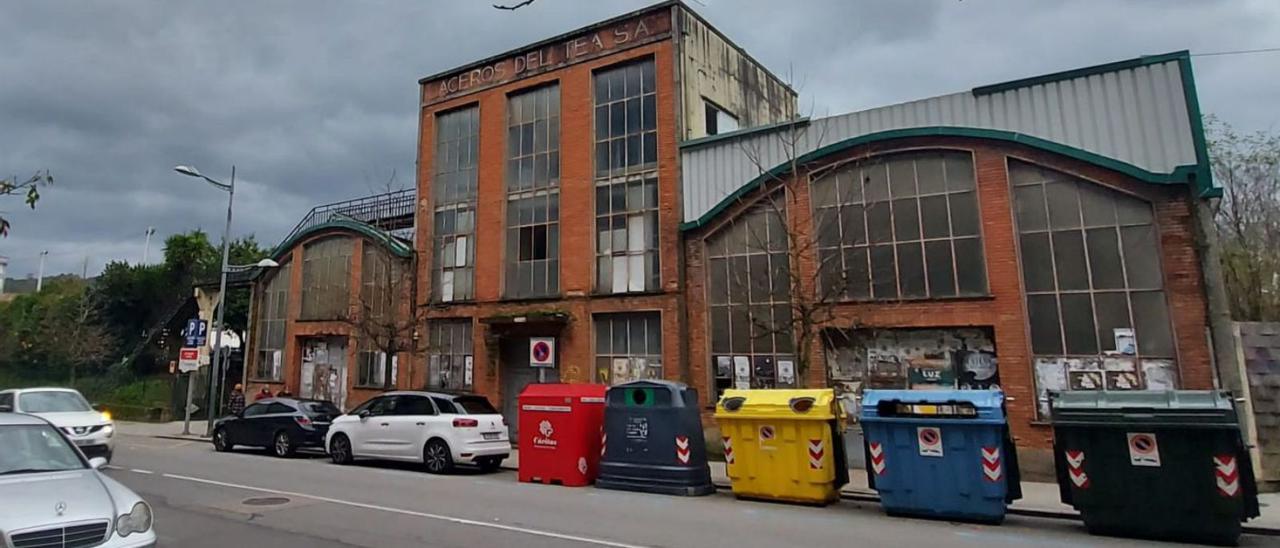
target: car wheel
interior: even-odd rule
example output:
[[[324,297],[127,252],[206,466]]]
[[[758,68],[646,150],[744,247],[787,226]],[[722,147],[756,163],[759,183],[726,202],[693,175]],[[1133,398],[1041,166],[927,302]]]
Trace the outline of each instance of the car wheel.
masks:
[[[296,449],[292,440],[287,431],[279,431],[274,438],[273,451],[276,456],[282,458],[287,458],[293,455]]]
[[[216,451],[221,452],[227,452],[231,450],[233,446],[227,433],[225,428],[218,428],[213,435],[213,445]]]
[[[334,436],[331,442],[329,453],[333,463],[342,465],[349,464],[354,460],[353,453],[350,441],[345,435],[339,434]]]
[[[498,457],[492,457],[479,460],[477,463],[481,471],[485,473],[491,473],[497,471],[499,468],[503,459]]]
[[[453,461],[449,447],[445,442],[439,439],[432,439],[425,445],[423,457],[425,467],[430,473],[437,474],[442,474],[450,472],[453,467]]]

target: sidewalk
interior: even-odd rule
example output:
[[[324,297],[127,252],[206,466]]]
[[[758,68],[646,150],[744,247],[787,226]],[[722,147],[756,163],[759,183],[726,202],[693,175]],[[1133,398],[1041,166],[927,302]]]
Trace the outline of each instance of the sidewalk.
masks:
[[[1010,513],[1024,515],[1065,519],[1079,519],[1079,514],[1072,507],[1061,502],[1057,484],[1025,481],[1021,484],[1024,497],[1010,504]],[[1261,516],[1244,523],[1245,527],[1257,533],[1273,535],[1280,535],[1280,493],[1261,493],[1259,497]],[[842,498],[878,502],[879,498],[876,492],[868,487],[865,469],[849,469],[850,482],[842,490]],[[709,465],[713,482],[719,489],[730,489],[730,481],[727,475],[724,462],[712,461]],[[501,464],[503,468],[514,470],[518,468],[519,451],[513,450],[510,457]]]
[[[1078,519],[1078,514],[1073,508],[1060,502],[1058,486],[1052,483],[1023,481],[1022,486],[1023,498],[1009,505],[1011,513],[1016,514],[1069,519]],[[183,435],[183,422],[149,423],[118,421],[117,427],[120,434],[161,438],[195,440],[210,440],[204,434],[206,422],[192,420],[191,425],[191,435]],[[1280,535],[1280,493],[1263,493],[1258,496],[1262,515],[1245,523],[1246,527],[1262,533]],[[865,469],[852,468],[849,474],[851,482],[842,489],[842,497],[858,500],[878,502],[878,494],[867,486]],[[714,461],[709,463],[713,483],[719,488],[727,489],[731,486],[723,462]],[[511,455],[502,463],[502,467],[511,470],[517,470],[519,461],[519,451],[513,449]]]

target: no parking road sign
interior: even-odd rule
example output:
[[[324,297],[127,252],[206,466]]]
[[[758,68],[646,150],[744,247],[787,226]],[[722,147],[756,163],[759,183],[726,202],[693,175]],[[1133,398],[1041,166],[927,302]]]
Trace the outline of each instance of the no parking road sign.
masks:
[[[530,340],[530,365],[533,367],[546,367],[551,368],[555,367],[555,337],[532,337]]]
[[[920,456],[935,457],[943,457],[943,450],[940,429],[936,427],[917,427],[918,441],[918,451]]]
[[[1156,436],[1152,433],[1127,433],[1128,443],[1131,465],[1136,466],[1159,467],[1161,466],[1159,451]]]

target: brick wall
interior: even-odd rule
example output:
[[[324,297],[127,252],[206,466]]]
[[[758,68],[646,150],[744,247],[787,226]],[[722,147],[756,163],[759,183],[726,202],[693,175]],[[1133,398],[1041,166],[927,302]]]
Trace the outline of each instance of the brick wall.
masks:
[[[676,123],[676,85],[672,41],[662,40],[423,107],[420,119],[418,181],[419,222],[415,242],[420,259],[418,273],[420,304],[431,306],[427,318],[473,318],[473,389],[497,402],[510,395],[502,394],[495,329],[479,321],[485,318],[545,312],[565,312],[570,320],[562,327],[522,326],[523,333],[553,334],[558,337],[557,346],[561,381],[592,382],[594,375],[594,345],[591,322],[593,313],[659,311],[662,319],[664,376],[680,381],[686,372],[679,366],[684,332],[679,311],[680,288],[678,256],[680,248]],[[647,58],[655,59],[657,104],[660,289],[649,294],[618,296],[593,295],[595,264],[594,104],[592,74],[597,69]],[[503,300],[506,187],[505,183],[507,98],[509,94],[553,82],[559,83],[561,112],[560,147],[560,298],[528,300]],[[435,113],[478,104],[480,119],[474,301],[465,303],[430,304],[432,225],[431,181],[434,173]]]
[[[985,297],[879,303],[843,303],[837,308],[832,326],[894,328],[989,326],[994,328],[1002,385],[1010,399],[1008,407],[1013,432],[1019,445],[1045,449],[1051,442],[1050,431],[1035,419],[1036,398],[1026,316],[1007,169],[1007,158],[1019,158],[1142,197],[1154,203],[1160,241],[1165,290],[1168,298],[1182,388],[1205,389],[1212,387],[1208,342],[1205,333],[1207,317],[1203,282],[1193,241],[1190,195],[1186,186],[1163,186],[1142,183],[1110,170],[1029,147],[991,141],[957,138],[922,138],[880,143],[839,153],[809,166],[810,170],[870,155],[934,147],[973,151],[990,295]],[[751,194],[724,212],[716,222],[685,235],[688,285],[690,376],[695,386],[704,394],[710,393],[710,362],[705,286],[703,239],[751,205],[761,194]],[[796,184],[794,179],[785,182],[788,220],[797,236],[807,239],[813,231],[808,184]],[[826,384],[825,355],[818,340],[810,346],[814,364],[804,377],[811,387]],[[815,260],[808,248],[797,261],[803,280],[814,280]]]

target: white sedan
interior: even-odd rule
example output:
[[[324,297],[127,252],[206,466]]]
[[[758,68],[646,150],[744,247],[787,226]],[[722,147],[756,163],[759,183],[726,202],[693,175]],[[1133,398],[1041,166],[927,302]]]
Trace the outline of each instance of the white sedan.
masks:
[[[0,391],[0,412],[14,412],[32,414],[45,419],[57,427],[89,458],[100,457],[110,461],[113,453],[115,425],[109,413],[96,411],[77,390],[65,388],[26,388]]]
[[[100,548],[154,547],[156,540],[151,507],[134,492],[97,470],[107,463],[102,457],[87,459],[71,445],[66,436],[43,418],[17,413],[0,413],[0,546],[25,547],[74,546],[92,546]]]
[[[325,446],[334,463],[347,464],[359,458],[422,462],[430,473],[447,473],[458,463],[476,464],[486,471],[496,470],[511,451],[506,422],[484,396],[472,394],[406,391],[384,393],[365,402],[347,414],[333,420],[328,431]]]

